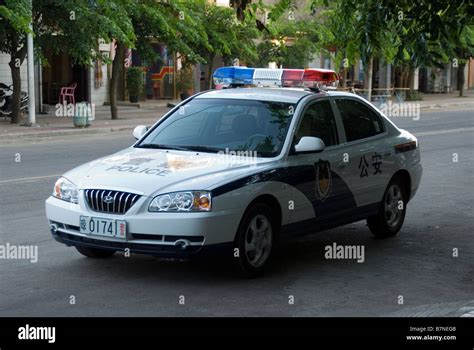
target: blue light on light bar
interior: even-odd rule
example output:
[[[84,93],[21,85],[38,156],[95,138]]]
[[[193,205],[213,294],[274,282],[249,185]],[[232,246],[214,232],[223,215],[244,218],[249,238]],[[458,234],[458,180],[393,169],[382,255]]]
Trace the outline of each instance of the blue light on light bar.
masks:
[[[237,85],[241,85],[252,84],[254,72],[254,68],[238,67],[220,67],[214,72],[213,77],[215,85],[229,86],[230,84]]]
[[[254,72],[254,68],[238,67],[233,67],[235,68],[234,73],[234,83],[237,84],[252,84]]]

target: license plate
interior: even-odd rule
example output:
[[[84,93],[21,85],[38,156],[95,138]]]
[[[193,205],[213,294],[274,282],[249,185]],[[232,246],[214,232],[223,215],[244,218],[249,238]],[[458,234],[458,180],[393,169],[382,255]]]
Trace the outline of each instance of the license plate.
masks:
[[[126,238],[126,221],[122,220],[118,220],[103,218],[83,216],[80,216],[80,232],[84,234],[124,239]]]

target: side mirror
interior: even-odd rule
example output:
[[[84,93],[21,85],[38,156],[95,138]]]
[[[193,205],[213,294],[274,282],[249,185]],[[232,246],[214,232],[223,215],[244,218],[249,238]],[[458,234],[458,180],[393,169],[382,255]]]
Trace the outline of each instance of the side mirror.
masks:
[[[319,138],[315,137],[305,136],[300,139],[300,140],[296,146],[295,144],[295,152],[298,153],[316,153],[321,152],[325,149],[325,145],[323,140]]]
[[[137,125],[133,131],[133,137],[138,140],[148,131],[148,127],[143,125],[139,125],[138,127]]]

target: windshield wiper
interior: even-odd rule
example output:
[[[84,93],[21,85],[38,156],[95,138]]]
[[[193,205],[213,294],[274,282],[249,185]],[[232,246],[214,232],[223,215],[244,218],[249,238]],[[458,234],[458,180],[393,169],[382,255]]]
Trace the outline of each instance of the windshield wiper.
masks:
[[[220,151],[223,151],[223,149],[219,148],[205,146],[193,145],[188,145],[184,146],[180,146],[187,150],[201,152],[211,152],[216,153]]]
[[[152,144],[148,143],[149,144],[142,144],[136,147],[141,148],[163,149],[172,150],[188,151],[205,152],[211,152],[216,153],[223,150],[223,149],[204,146],[194,145],[186,145],[182,146],[178,145],[153,144]]]
[[[189,150],[185,147],[181,146],[170,145],[156,144],[141,144],[136,147],[141,148],[146,148],[159,149],[176,150],[180,150],[185,151]]]

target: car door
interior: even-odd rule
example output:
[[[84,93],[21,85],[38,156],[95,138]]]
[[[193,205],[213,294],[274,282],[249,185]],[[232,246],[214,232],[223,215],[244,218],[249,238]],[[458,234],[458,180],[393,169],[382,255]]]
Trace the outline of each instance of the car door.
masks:
[[[344,131],[345,143],[340,147],[343,154],[343,161],[339,163],[340,168],[343,175],[347,179],[356,200],[357,207],[361,208],[377,202],[381,200],[384,190],[388,180],[390,164],[387,164],[388,159],[383,140],[386,134],[381,118],[373,108],[356,98],[348,97],[335,97],[335,104],[337,108],[337,117],[341,119]]]
[[[305,195],[306,200],[296,202],[294,208],[290,213],[291,222],[306,220],[310,214],[319,222],[330,221],[355,207],[355,202],[346,180],[336,166],[342,158],[339,145],[341,136],[340,128],[334,114],[333,102],[329,96],[309,103],[302,113],[293,138],[292,148],[305,136],[317,137],[323,140],[326,146],[323,152],[298,154],[291,150],[288,160],[288,165],[291,173],[295,174],[293,186]]]

